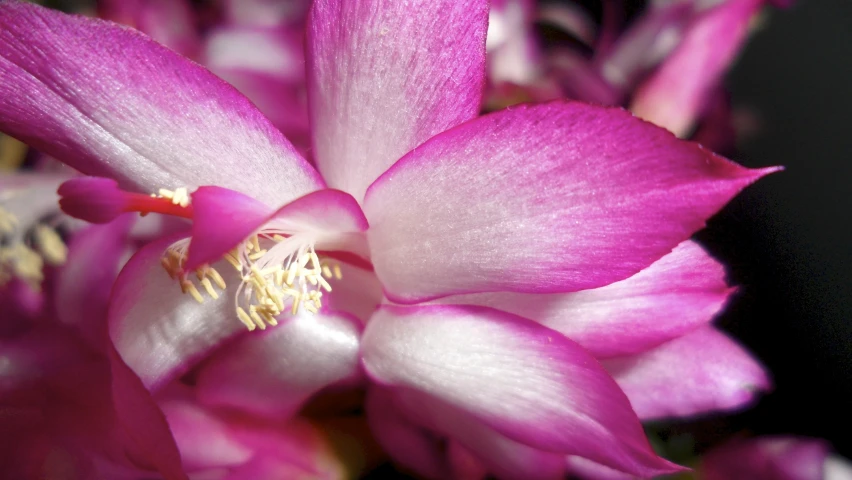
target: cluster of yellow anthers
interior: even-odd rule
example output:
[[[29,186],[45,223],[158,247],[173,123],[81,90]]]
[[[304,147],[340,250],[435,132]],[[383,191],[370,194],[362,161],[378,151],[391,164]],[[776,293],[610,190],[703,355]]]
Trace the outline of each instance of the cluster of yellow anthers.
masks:
[[[64,264],[67,258],[67,248],[58,233],[52,228],[43,224],[38,224],[30,230],[33,247],[26,245],[23,241],[22,236],[18,234],[19,220],[15,215],[0,206],[0,239],[4,239],[4,244],[0,248],[0,285],[3,285],[15,277],[25,280],[33,289],[39,290],[43,279],[43,268],[45,263],[56,266]]]
[[[252,236],[241,245],[226,254],[223,258],[239,273],[241,281],[236,293],[236,316],[250,331],[277,325],[276,317],[285,312],[295,315],[302,309],[315,314],[322,306],[323,291],[329,292],[333,289],[327,280],[343,278],[339,265],[326,261],[321,261],[312,246],[302,246],[298,251],[287,256],[285,262],[275,262],[274,255],[270,255],[270,248],[289,239],[277,234],[261,234]],[[179,242],[171,246],[161,260],[162,266],[172,278],[179,280],[183,294],[188,294],[200,303],[204,301],[204,297],[182,267],[186,259],[187,243]],[[225,281],[216,269],[206,265],[194,271],[199,284],[213,300],[220,297],[213,284],[224,290],[226,286]]]

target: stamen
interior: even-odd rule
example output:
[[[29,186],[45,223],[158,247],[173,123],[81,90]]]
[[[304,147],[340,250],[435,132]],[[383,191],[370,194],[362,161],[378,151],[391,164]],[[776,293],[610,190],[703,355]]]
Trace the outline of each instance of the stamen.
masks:
[[[15,215],[4,208],[0,207],[0,235],[5,236],[14,233],[18,225],[18,219]]]
[[[235,293],[235,312],[238,319],[250,330],[261,329],[279,324],[277,317],[288,311],[294,316],[302,309],[307,312],[316,313],[323,307],[322,296],[324,292],[330,292],[332,288],[326,279],[341,278],[339,265],[320,259],[309,240],[294,236],[287,237],[267,231],[249,237],[240,245],[222,256],[239,274],[240,283]],[[188,279],[184,267],[188,245],[188,239],[172,245],[162,257],[161,264],[171,277],[178,280],[183,293],[188,294],[198,301],[203,303],[205,295],[215,299],[220,298],[216,287],[223,291],[226,287],[225,281],[217,271],[207,264],[194,271],[199,287]],[[161,192],[165,196],[177,197],[177,193]]]
[[[67,259],[68,249],[57,232],[53,229],[45,225],[41,224],[36,226],[34,232],[35,242],[46,261],[50,264],[55,266],[64,264]]]

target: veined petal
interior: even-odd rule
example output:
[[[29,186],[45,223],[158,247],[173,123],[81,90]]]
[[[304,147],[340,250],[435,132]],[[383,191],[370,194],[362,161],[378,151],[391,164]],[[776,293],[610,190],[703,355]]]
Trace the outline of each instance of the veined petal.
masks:
[[[113,177],[126,186],[149,192],[162,188],[192,187],[209,184],[224,186],[279,205],[324,186],[322,179],[245,97],[214,75],[135,31],[108,22],[64,14],[26,3],[2,2],[0,10],[0,129],[88,174]]]
[[[768,390],[772,387],[767,372],[747,351],[711,326],[706,326],[654,349],[638,355],[607,360],[604,365],[628,397],[634,410],[642,420],[690,416],[710,412],[731,410],[743,407],[753,402],[759,392]]]
[[[597,358],[639,353],[678,337],[712,320],[734,289],[726,286],[724,267],[714,260],[696,243],[688,240],[647,268],[626,279],[600,288],[565,294],[531,294],[499,292],[448,296],[435,302],[445,304],[466,304],[486,306],[523,316],[558,331],[577,343]]]
[[[485,37],[487,26],[488,4],[482,0],[419,0],[404,2],[389,0],[320,0],[313,3],[307,32],[308,88],[314,151],[317,165],[330,186],[347,191],[360,201],[369,184],[403,155],[432,136],[477,115],[480,105],[485,73]]]
[[[320,248],[333,249],[352,248],[356,253],[365,254],[359,234],[367,229],[369,225],[360,207],[353,197],[342,191],[329,189],[319,190],[299,198],[274,211],[260,202],[238,192],[219,187],[208,186],[197,189],[192,195],[193,217],[193,237],[185,267],[190,270],[221,257],[265,224],[274,219],[276,228],[288,233],[310,233]]]
[[[368,374],[379,383],[398,388],[409,388],[431,396],[478,419],[510,439],[543,450],[584,456],[604,464],[645,476],[677,471],[677,467],[658,457],[652,452],[640,425],[625,396],[597,362],[580,347],[560,334],[523,318],[488,308],[440,305],[417,307],[382,306],[369,322],[362,338],[362,358]]]
[[[190,368],[220,343],[246,329],[235,318],[235,297],[226,291],[221,293],[218,299],[206,298],[199,304],[189,295],[182,294],[178,281],[170,279],[160,264],[162,255],[178,237],[154,242],[142,248],[134,255],[121,272],[113,288],[108,315],[109,333],[118,353],[127,365],[137,374],[148,389],[155,390]],[[214,264],[227,284],[236,286],[240,280],[234,269],[224,262]]]
[[[509,291],[532,293],[568,292],[602,286],[626,278],[651,264],[705,225],[705,221],[745,186],[776,169],[747,170],[692,143],[681,141],[665,130],[638,119],[620,109],[558,101],[536,106],[521,106],[484,116],[437,136],[404,157],[370,187],[364,205],[371,227],[368,233],[372,262],[389,298],[399,303],[410,303],[458,293]]]
[[[304,313],[288,318],[276,327],[264,332],[244,337],[220,351],[200,369],[197,381],[197,390],[200,401],[209,405],[234,407],[258,414],[283,418],[294,414],[309,397],[323,388],[356,375],[358,371],[360,325],[358,320],[341,313],[324,311],[317,314]]]
[[[686,137],[695,124],[697,118],[707,106],[711,91],[718,83],[745,40],[751,19],[763,4],[764,0],[742,0],[726,2],[707,13],[690,28],[676,51],[638,89],[629,108],[638,116],[668,129],[680,137]]]

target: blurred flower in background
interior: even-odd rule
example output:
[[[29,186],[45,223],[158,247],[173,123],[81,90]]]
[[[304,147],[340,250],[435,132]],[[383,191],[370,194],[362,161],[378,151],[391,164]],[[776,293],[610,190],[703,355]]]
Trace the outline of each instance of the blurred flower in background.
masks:
[[[9,447],[0,462],[27,478],[62,471],[105,478],[354,478],[390,458],[406,470],[428,478],[645,478],[679,469],[652,452],[638,423],[741,410],[772,386],[768,375],[751,355],[710,323],[735,290],[726,284],[724,268],[688,237],[732,196],[771,169],[752,172],[615,109],[559,101],[542,106],[512,106],[518,102],[563,99],[627,107],[643,118],[718,150],[730,150],[734,131],[720,82],[764,2],[753,0],[652,2],[628,24],[618,2],[605,2],[600,22],[579,4],[497,0],[487,13],[484,2],[316,2],[273,0],[203,2],[106,0],[98,3],[98,16],[140,30],[179,55],[112,25],[63,16],[9,1],[0,2],[0,128],[82,171],[115,179],[74,178],[60,188],[64,211],[104,225],[64,230],[54,191],[72,173],[55,174],[52,159],[4,177],[0,199],[5,312],[3,330],[3,423],[27,441]],[[764,449],[736,446],[708,454],[698,471],[707,478],[725,478],[725,466],[746,471]],[[21,145],[5,140],[0,155],[11,170],[24,163]],[[249,97],[250,102],[186,58],[196,61]],[[556,40],[543,41],[542,25],[560,31]],[[57,281],[45,281],[45,265],[57,265]],[[480,118],[477,112],[511,108]],[[137,224],[126,212],[146,215]]]

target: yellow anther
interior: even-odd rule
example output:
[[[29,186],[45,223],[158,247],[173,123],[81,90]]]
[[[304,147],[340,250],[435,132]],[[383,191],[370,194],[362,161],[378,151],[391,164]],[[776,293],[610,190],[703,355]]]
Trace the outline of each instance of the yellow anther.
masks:
[[[333,264],[333,270],[334,278],[338,280],[342,280],[342,273],[339,265],[335,264],[334,266]]]
[[[218,272],[218,271],[213,268],[208,268],[206,272],[208,277],[212,278],[214,283],[221,289],[226,289],[226,284],[224,280]]]
[[[315,306],[313,302],[304,302],[303,307],[306,310],[311,313],[314,314],[318,313],[318,309]]]
[[[290,264],[285,281],[288,286],[292,286],[295,279],[296,274],[299,268],[299,267],[295,262]]]
[[[199,303],[203,303],[204,299],[203,298],[193,283],[187,280],[183,280],[180,285],[184,294],[188,293]]]
[[[298,311],[301,300],[301,294],[297,293],[296,292],[293,299],[293,303],[291,307],[291,313],[292,315],[296,315]]]
[[[214,299],[218,299],[219,297],[218,293],[216,292],[211,283],[209,279],[209,278],[204,277],[200,282],[201,284],[209,295]]]
[[[257,235],[253,235],[251,238],[251,244],[254,248],[254,250],[259,252],[261,249],[259,244],[259,240]]]
[[[322,272],[323,276],[327,278],[331,278],[332,276],[332,272],[328,265],[322,265]]]
[[[274,234],[272,237],[273,241],[281,243],[279,242],[286,240],[286,237],[283,236],[279,234]]]
[[[13,214],[4,208],[0,207],[0,234],[7,235],[13,233],[17,227],[19,221],[17,217]]]
[[[236,309],[237,315],[240,321],[247,327],[249,331],[255,330],[256,326],[253,321],[247,313],[242,308],[238,307]]]
[[[250,307],[250,314],[251,318],[257,326],[259,328],[264,331],[266,327],[266,325],[258,314],[254,307]]]
[[[236,256],[232,253],[226,253],[223,258],[234,267],[237,271],[241,271],[242,267],[241,263],[239,261]]]
[[[189,197],[188,192],[186,188],[180,187],[182,188],[177,188],[173,191],[166,189],[162,188],[158,190],[158,196],[170,200],[173,204],[178,205],[185,208],[189,205]],[[156,197],[157,195],[152,194],[152,197]]]
[[[324,278],[320,276],[316,276],[317,281],[322,288],[328,292],[332,292],[332,288],[330,285]]]
[[[257,260],[263,257],[267,252],[267,250],[263,249],[249,255],[249,259],[253,261]]]
[[[305,275],[305,276],[307,279],[311,284],[311,285],[315,286],[318,284],[317,277],[314,275]]]

